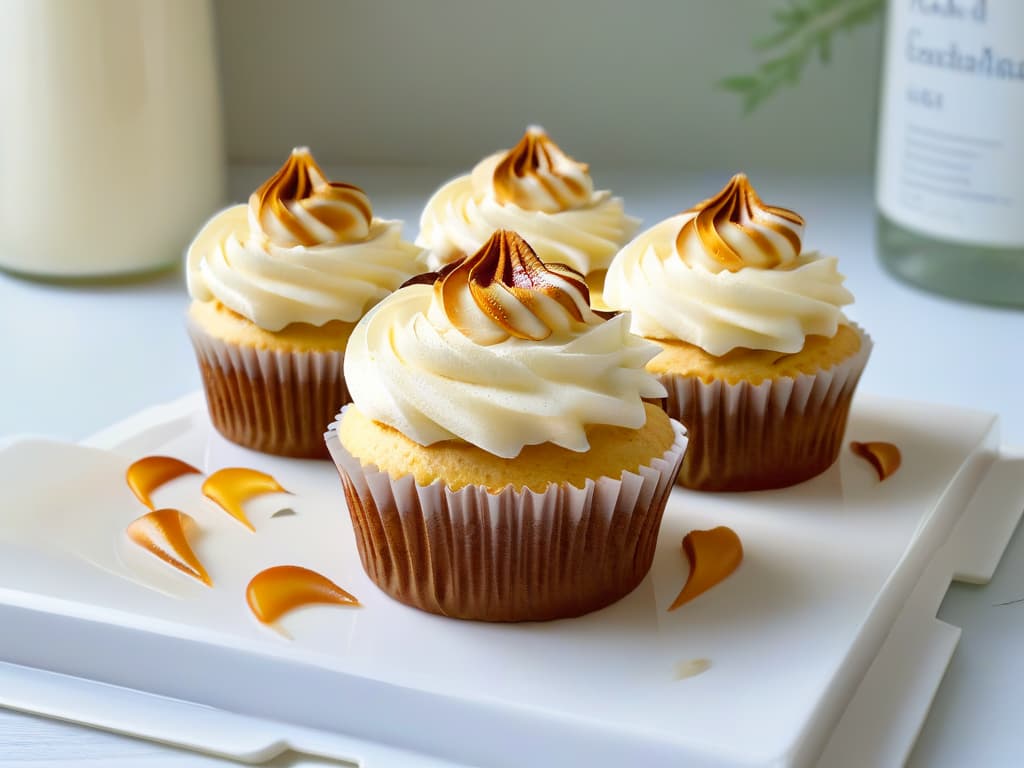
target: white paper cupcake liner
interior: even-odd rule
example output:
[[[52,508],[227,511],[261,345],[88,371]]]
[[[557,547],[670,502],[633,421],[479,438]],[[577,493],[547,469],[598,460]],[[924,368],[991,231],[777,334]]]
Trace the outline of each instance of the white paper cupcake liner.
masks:
[[[458,618],[492,621],[546,620],[580,615],[609,605],[632,591],[649,572],[663,512],[687,444],[683,426],[673,421],[675,440],[667,452],[634,472],[623,471],[619,478],[588,479],[582,489],[566,483],[550,485],[545,492],[508,487],[496,494],[476,485],[453,491],[438,480],[424,487],[408,475],[395,479],[372,464],[364,465],[341,444],[334,423],[325,438],[341,477],[364,570],[379,588],[399,602],[430,612]]]
[[[659,377],[669,394],[662,404],[669,416],[682,422],[687,427],[689,442],[679,475],[679,482],[689,488],[711,491],[743,491],[787,487],[820,474],[833,464],[841,447],[853,394],[873,346],[870,337],[858,326],[851,324],[862,340],[859,352],[834,366],[818,372],[763,381],[756,386],[743,381],[732,385],[718,379],[707,384],[696,377],[666,374]]]
[[[208,334],[194,322],[188,321],[188,328],[200,368],[212,423],[225,438],[245,447],[270,454],[306,458],[328,458],[323,439],[324,431],[342,406],[351,401],[343,374],[343,352],[298,352],[262,349],[229,343]]]

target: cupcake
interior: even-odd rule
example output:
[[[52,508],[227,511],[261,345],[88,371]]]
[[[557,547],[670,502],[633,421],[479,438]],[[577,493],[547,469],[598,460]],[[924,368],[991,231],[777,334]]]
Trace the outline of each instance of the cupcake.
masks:
[[[432,270],[476,252],[497,229],[513,230],[522,235],[545,263],[564,263],[585,276],[594,305],[600,308],[600,292],[606,270],[612,257],[635,233],[640,222],[624,213],[622,200],[607,191],[594,191],[588,167],[565,154],[540,127],[532,126],[513,149],[500,151],[481,160],[470,173],[447,182],[429,199],[420,221],[420,234],[416,242],[428,250],[427,260]]]
[[[350,400],[343,375],[343,355],[351,330],[368,309],[421,269],[419,248],[401,239],[401,222],[374,218],[368,196],[354,185],[328,181],[307,148],[296,148],[282,168],[250,197],[248,205],[233,206],[215,215],[200,231],[187,253],[187,283],[192,302],[188,311],[188,326],[199,364],[212,423],[223,436],[237,444],[263,452],[294,457],[327,457],[322,433],[342,405]]]
[[[838,455],[853,393],[870,351],[870,338],[845,318],[841,308],[853,301],[833,258],[802,250],[803,219],[793,211],[763,204],[745,176],[737,174],[718,195],[643,232],[616,256],[607,274],[604,297],[611,308],[632,311],[632,332],[658,343],[662,350],[647,366],[667,387],[666,411],[688,429],[688,446],[679,477],[681,484],[698,490],[739,491],[782,487],[805,481],[829,468]]]
[[[372,310],[354,329],[344,363],[354,403],[343,409],[326,438],[340,473],[364,570],[383,592],[410,606],[451,617],[492,621],[545,620],[579,615],[609,605],[634,589],[650,568],[660,521],[686,444],[681,425],[641,398],[662,397],[665,390],[644,367],[659,348],[629,333],[628,315],[605,321],[589,308],[587,286],[578,273],[562,265],[545,265],[519,235],[499,230],[473,255],[441,272],[434,283],[403,287]]]

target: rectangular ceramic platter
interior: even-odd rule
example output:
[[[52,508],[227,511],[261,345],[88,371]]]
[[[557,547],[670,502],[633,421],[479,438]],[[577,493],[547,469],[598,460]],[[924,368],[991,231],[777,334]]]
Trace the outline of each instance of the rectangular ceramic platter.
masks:
[[[753,494],[696,494],[676,488],[669,501],[651,574],[631,595],[605,610],[569,621],[495,626],[444,619],[403,607],[377,591],[362,572],[334,465],[273,458],[238,449],[213,434],[197,395],[94,438],[91,448],[43,441],[19,441],[0,452],[0,659],[197,703],[230,712],[339,733],[475,765],[796,765],[814,762],[921,576],[958,521],[999,452],[995,417],[988,414],[862,396],[855,403],[846,440],[890,440],[903,451],[903,467],[883,484],[869,465],[846,449],[826,474],[794,488]],[[132,554],[121,533],[144,510],[124,485],[124,470],[135,458],[156,453],[179,457],[209,472],[227,465],[267,470],[295,495],[260,497],[247,506],[257,531],[250,533],[200,496],[200,476],[182,477],[156,492],[155,502],[188,511],[206,531],[194,547],[216,583],[211,590]],[[281,622],[290,640],[254,621],[243,596],[249,578],[264,567],[295,563],[324,573],[362,600],[362,608],[313,607],[296,612]],[[724,524],[738,531],[746,550],[743,564],[729,580],[674,613],[665,611],[688,575],[679,544],[686,531]],[[711,663],[700,675],[681,678],[680,671],[695,659]],[[295,513],[270,517],[285,506]]]

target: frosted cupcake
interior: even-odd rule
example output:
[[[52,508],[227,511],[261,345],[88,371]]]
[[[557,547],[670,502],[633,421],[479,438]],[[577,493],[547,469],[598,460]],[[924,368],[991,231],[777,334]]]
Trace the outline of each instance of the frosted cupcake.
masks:
[[[580,275],[561,265],[544,265],[519,235],[499,230],[471,257],[444,270],[433,284],[408,285],[381,303],[361,321],[352,334],[345,365],[354,403],[344,409],[326,437],[344,486],[364,570],[385,593],[408,605],[451,617],[495,621],[544,620],[578,615],[608,605],[631,591],[649,571],[662,513],[686,445],[681,426],[641,398],[664,396],[664,389],[643,367],[659,348],[629,333],[627,315],[604,321],[590,310],[586,286]]]
[[[326,457],[322,433],[349,396],[343,374],[343,354],[352,329],[365,312],[421,268],[421,249],[401,239],[401,222],[375,218],[367,195],[356,186],[328,181],[307,148],[295,149],[283,167],[251,196],[248,205],[235,205],[215,215],[198,234],[187,253],[187,282],[192,301],[188,313],[188,326],[198,360],[213,426],[229,440],[257,451],[297,457]]]
[[[841,308],[853,301],[833,258],[802,250],[803,219],[793,211],[763,204],[744,175],[736,175],[718,195],[643,232],[616,256],[606,276],[605,299],[612,308],[632,311],[632,332],[657,342],[662,350],[647,366],[667,386],[666,411],[688,427],[688,446],[679,479],[684,486],[703,490],[755,490],[793,485],[825,471],[837,458],[853,393],[870,351],[870,338],[845,318]]]
[[[585,275],[594,305],[599,307],[604,275],[612,256],[635,234],[640,221],[625,214],[621,198],[613,197],[609,191],[594,191],[588,166],[569,157],[538,127],[532,126],[513,149],[500,151],[481,160],[468,175],[460,176],[444,184],[427,203],[420,222],[420,234],[416,242],[428,250],[428,263],[433,270],[476,252],[498,228],[519,232],[544,262],[565,264]]]

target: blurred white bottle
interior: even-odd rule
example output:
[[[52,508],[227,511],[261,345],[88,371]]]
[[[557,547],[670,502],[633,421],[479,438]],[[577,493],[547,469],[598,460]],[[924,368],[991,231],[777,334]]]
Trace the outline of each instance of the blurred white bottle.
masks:
[[[1024,306],[1024,73],[1024,0],[890,0],[882,84],[877,168],[878,246],[883,263],[897,276],[933,291],[970,300]]]
[[[60,279],[122,275],[152,271],[176,262],[200,223],[223,202],[225,165],[211,6],[206,0],[0,0],[0,268],[27,275]]]

